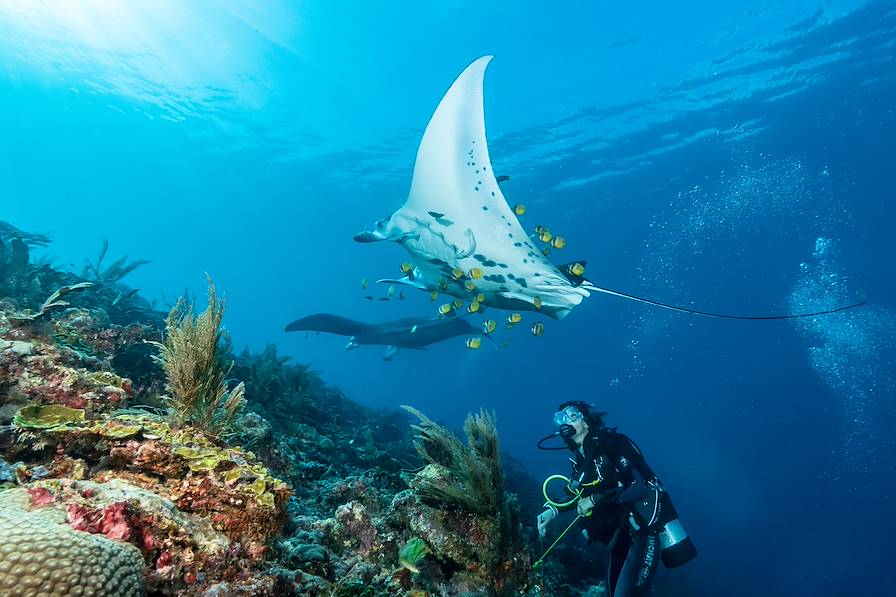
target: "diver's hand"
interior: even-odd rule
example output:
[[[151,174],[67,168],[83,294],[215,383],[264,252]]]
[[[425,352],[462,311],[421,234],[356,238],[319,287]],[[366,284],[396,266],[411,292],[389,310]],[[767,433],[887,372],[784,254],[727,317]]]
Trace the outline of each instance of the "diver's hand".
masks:
[[[540,539],[545,537],[547,525],[557,516],[557,510],[554,508],[546,508],[537,518],[537,528]]]
[[[581,516],[587,516],[595,506],[593,495],[582,497],[582,498],[578,500],[576,508],[577,508],[577,514]]]

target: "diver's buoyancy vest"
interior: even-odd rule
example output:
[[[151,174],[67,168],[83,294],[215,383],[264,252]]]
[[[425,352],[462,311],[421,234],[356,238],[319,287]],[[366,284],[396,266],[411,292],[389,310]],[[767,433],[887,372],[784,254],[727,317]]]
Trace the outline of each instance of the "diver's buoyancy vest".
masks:
[[[681,566],[696,557],[697,553],[696,547],[679,520],[678,514],[667,492],[657,478],[654,483],[648,484],[648,495],[632,503],[629,510],[629,521],[636,530],[644,526],[658,528],[661,548],[661,559],[666,567],[671,568]],[[613,429],[605,431],[602,435],[609,441],[599,440],[604,446],[594,446],[595,450],[590,457],[595,461],[595,469],[599,471],[604,470],[603,474],[612,479],[613,485],[620,484],[626,485],[634,482],[633,470],[638,465],[624,455],[616,444],[617,440],[627,442],[639,457],[643,459],[641,452],[631,440]],[[609,457],[613,464],[613,472],[608,475],[599,458]],[[584,467],[589,464],[580,459]]]

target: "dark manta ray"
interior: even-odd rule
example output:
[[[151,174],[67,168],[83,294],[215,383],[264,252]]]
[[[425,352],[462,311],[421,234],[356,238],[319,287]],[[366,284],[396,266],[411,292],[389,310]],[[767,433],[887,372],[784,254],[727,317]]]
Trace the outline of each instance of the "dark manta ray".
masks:
[[[407,318],[376,324],[370,324],[326,313],[319,313],[299,319],[286,326],[285,331],[317,331],[351,337],[345,349],[350,350],[362,345],[386,345],[387,349],[383,356],[384,360],[391,360],[401,348],[421,349],[432,344],[460,335],[481,333],[464,318]]]

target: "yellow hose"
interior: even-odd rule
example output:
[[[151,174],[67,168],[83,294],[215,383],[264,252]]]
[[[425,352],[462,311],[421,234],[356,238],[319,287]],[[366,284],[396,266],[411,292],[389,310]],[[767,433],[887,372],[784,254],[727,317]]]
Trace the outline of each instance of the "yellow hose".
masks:
[[[555,474],[546,478],[543,484],[543,494],[547,503],[556,508],[564,508],[573,505],[581,496],[581,490],[578,489],[574,490],[571,487],[571,479],[561,474]],[[557,502],[551,499],[547,490],[549,483],[556,480],[562,480],[566,485],[566,490],[574,496],[572,499],[566,502]]]

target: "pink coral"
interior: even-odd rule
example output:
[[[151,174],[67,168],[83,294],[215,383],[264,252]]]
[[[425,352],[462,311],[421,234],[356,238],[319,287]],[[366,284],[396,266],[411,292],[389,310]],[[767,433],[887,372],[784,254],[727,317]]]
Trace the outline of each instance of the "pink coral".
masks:
[[[108,506],[103,510],[100,522],[100,532],[108,537],[112,539],[127,540],[131,537],[132,532],[126,514],[126,502],[118,502]]]
[[[133,534],[130,522],[126,512],[127,506],[123,501],[110,504],[100,509],[94,509],[87,506],[75,503],[69,503],[66,507],[66,515],[68,524],[72,529],[98,534],[102,534],[112,539],[129,540]]]
[[[54,503],[55,500],[53,494],[47,489],[43,487],[33,487],[27,489],[31,500],[31,508],[37,508]]]

